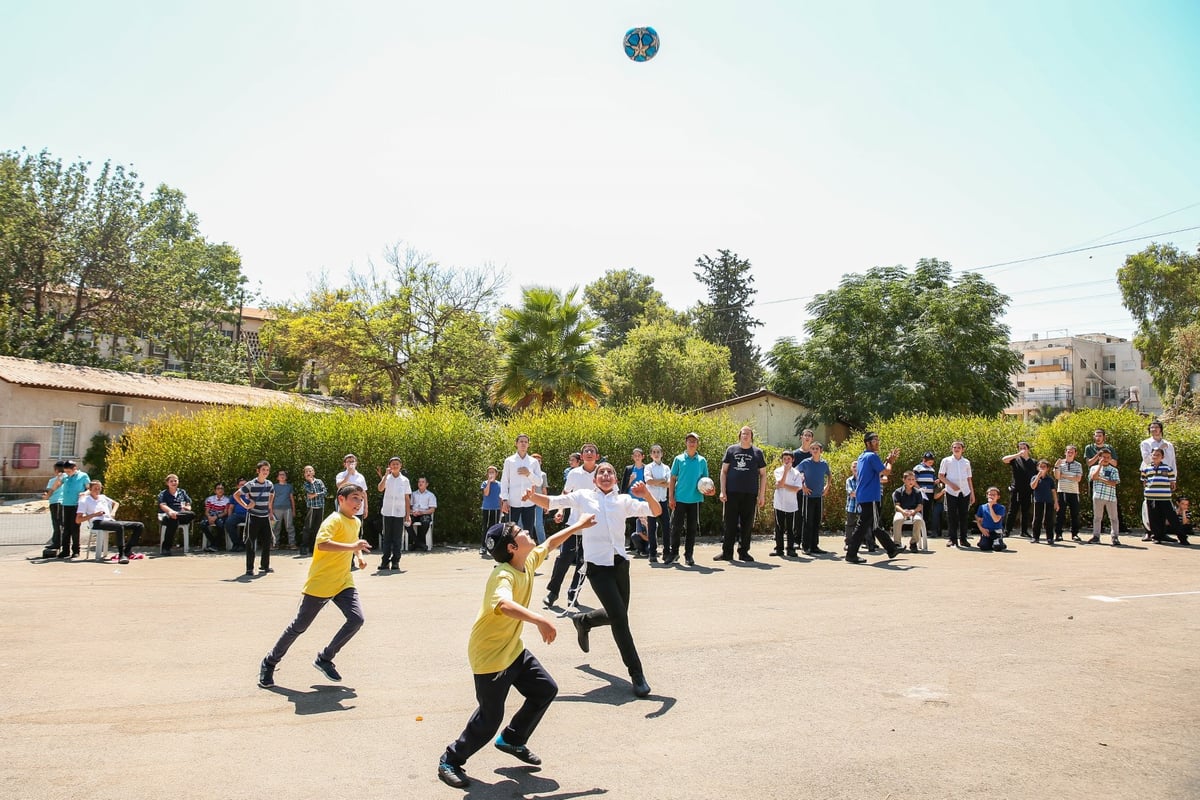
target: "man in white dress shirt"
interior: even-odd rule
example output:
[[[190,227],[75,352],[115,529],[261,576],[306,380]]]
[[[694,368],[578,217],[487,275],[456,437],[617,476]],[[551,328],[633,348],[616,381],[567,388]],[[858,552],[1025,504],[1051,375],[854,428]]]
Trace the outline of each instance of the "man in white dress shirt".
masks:
[[[529,454],[530,440],[527,434],[521,433],[516,438],[516,452],[504,460],[500,479],[501,487],[501,514],[505,514],[523,530],[531,531],[535,529],[536,515],[534,504],[523,499],[526,490],[541,487],[544,481],[540,463]]]

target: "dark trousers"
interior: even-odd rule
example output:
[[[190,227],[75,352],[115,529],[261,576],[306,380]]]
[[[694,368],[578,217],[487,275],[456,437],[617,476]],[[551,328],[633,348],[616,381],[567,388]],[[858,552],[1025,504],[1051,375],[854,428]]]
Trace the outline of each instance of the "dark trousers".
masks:
[[[823,517],[823,496],[804,496],[800,498],[803,506],[803,531],[801,539],[802,550],[813,551],[819,550],[820,523]]]
[[[364,617],[356,588],[350,586],[331,598],[326,598],[303,594],[295,619],[286,629],[265,659],[269,665],[277,665],[286,654],[296,639],[305,632],[325,605],[332,600],[345,617],[345,622],[336,633],[326,648],[317,655],[324,660],[332,661],[337,654],[361,628],[364,622]]]
[[[927,499],[923,501],[923,518],[926,524],[926,532],[928,537],[940,537],[941,533],[941,521],[943,508],[943,504],[942,500]]]
[[[1159,542],[1165,541],[1167,533],[1174,533],[1178,534],[1180,526],[1179,518],[1170,500],[1155,500],[1147,500],[1147,508],[1150,525],[1150,534],[1154,541]],[[1188,535],[1184,533],[1183,538],[1185,541]]]
[[[785,539],[786,541],[786,552],[794,555],[796,548],[795,523],[798,512],[791,512],[775,509],[775,551],[781,554],[785,552]]]
[[[427,550],[427,545],[426,541],[427,534],[433,523],[433,514],[412,515],[409,528],[409,546],[410,550]],[[527,529],[534,535],[534,530],[532,526]]]
[[[110,531],[118,533],[117,541],[118,553],[120,557],[127,557],[132,553],[132,548],[137,546],[144,531],[143,523],[134,521],[102,520],[92,520],[92,528],[98,531],[103,531],[105,536]]]
[[[324,517],[324,506],[314,508],[308,508],[298,547],[302,554],[311,555],[314,549],[316,536]]]
[[[969,544],[967,537],[970,529],[970,500],[969,495],[953,495],[948,492],[946,495],[948,523],[948,539],[953,543]]]
[[[61,547],[62,539],[62,503],[51,503],[49,507],[52,529],[52,533],[51,546],[57,549]]]
[[[1070,516],[1071,536],[1077,536],[1080,528],[1080,509],[1078,493],[1058,492],[1059,507],[1056,517],[1055,526],[1056,534],[1061,535],[1064,530],[1064,523],[1069,510]]]
[[[78,555],[80,551],[80,523],[76,522],[77,505],[64,505],[62,507],[62,528],[60,548],[60,554]]]
[[[659,516],[647,515],[648,553],[652,559],[658,555],[658,543],[661,535],[663,543],[663,554],[666,555],[666,544],[670,534],[671,523],[669,510],[665,500],[661,502],[662,511]]]
[[[530,532],[531,536],[535,533],[536,511],[537,506],[532,505],[518,508],[510,505],[509,510],[509,519],[516,524],[522,529]]]
[[[1044,531],[1048,542],[1052,542],[1054,538],[1054,505],[1050,502],[1034,502],[1034,513],[1032,527],[1032,534],[1035,541],[1039,538],[1039,531]]]
[[[481,542],[481,551],[484,549],[482,543],[486,536],[488,530],[493,526],[497,524],[501,521],[501,513],[499,509],[482,509],[482,514],[483,524]]]
[[[382,564],[397,563],[401,556],[401,549],[404,521],[404,517],[382,515],[383,527],[381,537],[381,550]]]
[[[583,577],[581,573],[582,557],[581,534],[571,535],[562,545],[558,556],[553,565],[550,578],[547,584],[547,593],[555,598],[560,594],[563,581],[571,567],[575,567],[575,573],[572,579],[567,595],[568,601],[574,600],[583,582]]]
[[[736,543],[739,556],[749,554],[752,527],[757,506],[757,495],[753,493],[735,492],[728,492],[724,512],[724,534],[721,552],[727,557],[731,557]]]
[[[692,559],[694,550],[695,539],[698,531],[698,519],[700,503],[690,503],[676,502],[675,508],[672,513],[671,523],[663,538],[664,560],[676,561],[679,556],[680,536],[684,535],[684,553],[685,559]]]
[[[201,529],[203,539],[207,547],[218,550],[225,550],[225,517],[218,517],[215,524],[211,523],[206,515],[198,518],[198,524]]]
[[[1006,534],[1011,534],[1015,520],[1019,513],[1021,524],[1021,535],[1028,534],[1031,521],[1032,491],[1015,488],[1010,494],[1010,500],[1005,527]]]
[[[478,706],[459,738],[447,748],[442,757],[446,762],[460,767],[490,740],[502,724],[505,702],[510,688],[515,688],[526,699],[502,733],[505,743],[525,746],[558,692],[557,684],[536,658],[526,648],[505,671],[474,675],[475,692]]]
[[[231,515],[225,519],[225,529],[234,550],[242,549],[244,545],[244,541],[243,532],[239,529],[242,524],[247,518],[245,515]]]
[[[853,533],[851,537],[846,557],[849,561],[857,558],[859,549],[865,541],[877,542],[890,554],[895,546],[889,533],[878,527],[879,510],[880,502],[859,502],[859,516]]]
[[[260,559],[260,570],[265,571],[269,568],[272,534],[270,522],[268,517],[248,516],[245,541],[246,561],[246,572],[253,572],[255,550],[256,546],[261,554]]]
[[[628,612],[630,593],[629,560],[614,556],[614,564],[610,566],[600,565],[589,562],[587,566],[587,578],[602,607],[576,617],[586,629],[609,625],[623,661],[630,675],[636,681],[645,675],[629,627]]]
[[[194,521],[195,517],[195,513],[188,511],[179,511],[174,518],[165,514],[161,522],[164,527],[164,537],[162,543],[162,548],[164,552],[168,552],[173,548],[180,526],[188,524]]]

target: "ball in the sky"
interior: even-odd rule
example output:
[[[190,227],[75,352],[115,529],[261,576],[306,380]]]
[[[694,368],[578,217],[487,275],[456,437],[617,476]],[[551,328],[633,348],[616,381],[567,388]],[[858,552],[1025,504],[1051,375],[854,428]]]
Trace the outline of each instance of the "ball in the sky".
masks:
[[[635,62],[644,62],[650,60],[657,54],[660,45],[658,33],[651,27],[637,27],[626,32],[623,43],[626,55]]]

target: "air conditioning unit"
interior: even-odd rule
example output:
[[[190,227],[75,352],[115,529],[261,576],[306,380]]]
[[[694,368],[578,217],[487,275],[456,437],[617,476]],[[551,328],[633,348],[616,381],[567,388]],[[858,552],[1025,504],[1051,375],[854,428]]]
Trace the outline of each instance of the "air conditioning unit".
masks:
[[[133,418],[133,411],[131,406],[120,404],[109,404],[105,406],[105,421],[115,423],[131,423]]]

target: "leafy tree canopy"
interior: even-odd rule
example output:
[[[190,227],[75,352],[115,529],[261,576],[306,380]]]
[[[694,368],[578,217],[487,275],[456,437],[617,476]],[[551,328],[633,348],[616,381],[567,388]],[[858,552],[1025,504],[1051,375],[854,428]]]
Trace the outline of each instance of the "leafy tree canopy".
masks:
[[[1185,253],[1170,245],[1152,244],[1140,252],[1127,257],[1123,266],[1118,269],[1117,276],[1124,304],[1139,325],[1133,343],[1141,351],[1154,385],[1168,408],[1186,401],[1187,381],[1196,364],[1188,359],[1191,338],[1186,332],[1178,342],[1174,342],[1177,332],[1200,321],[1200,253]]]
[[[576,405],[596,406],[605,390],[600,374],[600,362],[594,346],[595,333],[600,321],[587,315],[583,303],[577,301],[578,286],[562,292],[556,289],[535,286],[522,289],[522,306],[502,308],[498,336],[506,351],[502,358],[499,373],[492,385],[492,400],[518,409]]]
[[[161,184],[147,199],[136,173],[107,161],[94,177],[88,162],[65,164],[45,151],[37,153],[0,152],[0,321],[0,354],[123,368],[138,367],[140,354],[126,349],[130,341],[145,338],[170,347],[189,377],[236,374],[237,350],[219,331],[220,322],[233,318],[244,293],[240,257],[232,246],[205,241],[182,192]]]
[[[749,311],[757,291],[753,286],[754,278],[751,272],[751,263],[728,250],[722,249],[716,259],[703,254],[696,260],[694,277],[706,287],[709,301],[698,303],[693,312],[700,335],[711,343],[729,348],[730,356],[729,367],[734,372],[737,395],[746,394],[762,388],[763,374],[759,348],[754,343],[754,329],[762,325],[761,321],[751,316]]]
[[[729,365],[729,348],[713,344],[697,336],[686,325],[666,320],[644,322],[629,332],[624,344],[610,352],[604,360],[613,401],[623,403],[658,401],[684,409],[693,409],[729,398],[734,391],[734,377]]]
[[[493,373],[498,354],[490,317],[506,277],[492,269],[460,269],[441,266],[426,254],[398,243],[384,250],[385,270],[371,264],[365,272],[351,271],[348,287],[335,288],[322,276],[301,304],[277,309],[277,319],[266,326],[262,336],[290,362],[311,364],[327,383],[331,392],[362,403],[430,405],[449,400],[477,402],[482,388]]]
[[[819,295],[806,307],[812,318],[805,325],[809,338],[801,344],[790,338],[778,340],[766,358],[773,371],[769,388],[796,399],[812,410],[798,425],[842,421],[859,429],[875,418],[886,419],[899,413],[962,414],[998,414],[1016,395],[1009,378],[1020,366],[1020,355],[1008,347],[1009,329],[999,321],[1010,299],[975,272],[953,277],[949,263],[923,258],[911,273],[900,266],[873,268],[866,273],[846,275],[837,288]]]
[[[656,318],[673,318],[682,323],[682,317],[667,306],[660,291],[655,288],[653,278],[631,269],[613,269],[584,288],[584,297],[590,310],[601,321],[596,332],[601,349],[606,351],[624,344],[630,331],[644,320]]]

